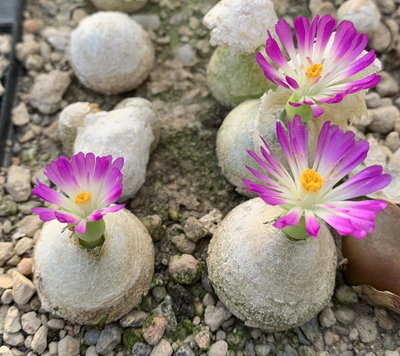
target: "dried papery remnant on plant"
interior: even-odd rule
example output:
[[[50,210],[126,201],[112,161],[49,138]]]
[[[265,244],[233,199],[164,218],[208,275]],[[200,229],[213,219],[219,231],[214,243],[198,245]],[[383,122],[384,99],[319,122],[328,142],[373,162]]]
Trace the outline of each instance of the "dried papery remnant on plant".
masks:
[[[391,182],[391,175],[381,173],[383,168],[377,165],[366,168],[342,184],[337,184],[366,158],[369,147],[368,142],[363,140],[355,140],[355,134],[351,132],[344,132],[329,122],[325,122],[319,135],[314,162],[309,167],[308,158],[308,130],[297,114],[292,121],[288,120],[288,134],[280,122],[276,124],[277,137],[290,169],[288,170],[263,139],[258,154],[252,151],[247,151],[258,164],[263,171],[262,173],[251,167],[246,168],[259,180],[255,182],[245,179],[243,181],[247,190],[257,193],[267,204],[281,206],[286,212],[273,224],[277,228],[281,228],[291,239],[305,239],[310,235],[317,238],[320,227],[319,219],[323,220],[330,225],[341,235],[352,235],[360,239],[374,230],[375,226],[374,220],[378,212],[384,209],[388,203],[380,200],[370,200],[348,201],[350,199],[366,195],[381,190]]]
[[[295,109],[303,111],[308,108],[313,117],[319,117],[323,112],[320,105],[324,103],[338,103],[347,95],[374,87],[380,82],[381,78],[376,72],[359,79],[358,76],[375,62],[376,56],[374,51],[368,52],[364,51],[368,43],[368,35],[359,33],[350,21],[343,21],[339,23],[331,15],[316,16],[311,23],[307,18],[301,17],[295,18],[293,22],[294,27],[295,41],[289,23],[283,19],[279,20],[275,27],[276,33],[282,46],[286,49],[289,58],[285,57],[278,43],[269,32],[265,50],[268,60],[260,53],[256,53],[256,59],[268,80],[293,92],[286,110],[301,114]]]
[[[68,227],[79,235],[80,240],[97,240],[94,235],[101,239],[104,231],[103,216],[108,213],[116,212],[124,208],[124,204],[112,205],[121,197],[123,175],[121,171],[125,160],[121,157],[113,160],[112,156],[97,157],[92,153],[85,154],[81,152],[72,156],[71,160],[62,156],[45,168],[44,173],[62,192],[57,191],[37,180],[38,185],[33,188],[32,193],[48,203],[54,204],[58,208],[50,208],[38,207],[31,209],[44,221],[57,220],[62,223],[66,223]]]

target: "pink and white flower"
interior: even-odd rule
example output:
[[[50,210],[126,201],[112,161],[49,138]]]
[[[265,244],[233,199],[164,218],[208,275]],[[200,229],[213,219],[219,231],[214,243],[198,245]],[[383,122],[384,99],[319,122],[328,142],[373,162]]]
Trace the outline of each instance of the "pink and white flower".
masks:
[[[310,105],[313,110],[313,116],[318,118],[324,111],[319,107],[323,103],[336,103],[341,101],[346,95],[373,87],[379,83],[381,79],[379,75],[373,74],[361,79],[355,79],[354,76],[372,64],[375,60],[376,56],[374,51],[364,52],[368,42],[368,35],[358,33],[354,25],[348,21],[342,21],[337,26],[337,22],[330,14],[321,17],[316,16],[311,24],[307,18],[299,17],[294,19],[294,30],[296,43],[293,38],[290,26],[284,19],[279,20],[275,27],[276,33],[282,45],[288,54],[290,61],[287,60],[278,43],[269,32],[265,50],[269,61],[260,53],[256,53],[256,59],[268,80],[277,85],[293,91],[293,95],[290,104],[296,107],[304,104]]]
[[[124,208],[124,204],[110,205],[118,200],[122,192],[123,184],[122,185],[123,175],[121,171],[125,160],[121,157],[113,160],[112,156],[97,157],[92,153],[85,154],[81,152],[72,156],[71,160],[63,156],[59,157],[57,161],[53,161],[45,168],[44,173],[62,192],[55,191],[37,179],[38,185],[33,188],[32,193],[47,202],[57,205],[59,209],[37,207],[32,209],[44,221],[56,220],[73,226],[75,231],[83,235],[86,231],[86,223],[101,220],[105,214],[119,211]]]
[[[387,174],[382,174],[382,167],[377,165],[366,168],[342,184],[337,183],[364,160],[367,155],[369,145],[367,141],[361,140],[356,141],[354,133],[341,131],[338,127],[325,122],[319,136],[314,163],[309,167],[308,146],[308,131],[297,114],[292,122],[288,120],[288,135],[280,122],[276,124],[277,137],[290,168],[286,169],[264,140],[260,148],[260,156],[252,151],[247,151],[263,170],[262,173],[250,167],[246,167],[260,182],[255,182],[244,179],[245,189],[256,193],[267,203],[271,205],[279,205],[287,212],[274,223],[275,228],[284,228],[288,226],[296,226],[305,218],[306,233],[316,238],[320,227],[318,219],[322,219],[334,228],[341,235],[352,235],[360,239],[375,229],[374,220],[378,212],[384,209],[388,203],[378,200],[346,201],[355,198],[381,190],[391,182],[391,176]]]

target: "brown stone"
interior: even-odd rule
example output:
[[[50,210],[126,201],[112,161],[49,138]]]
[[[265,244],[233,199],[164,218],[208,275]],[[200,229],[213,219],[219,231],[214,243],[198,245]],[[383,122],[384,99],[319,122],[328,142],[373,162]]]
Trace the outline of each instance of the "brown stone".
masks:
[[[348,265],[345,274],[346,279],[353,285],[369,285],[380,291],[389,291],[400,296],[400,285],[398,282],[400,278],[400,208],[392,204],[388,204],[387,208],[378,214],[376,221],[376,227],[374,231],[362,239],[357,239],[351,236],[347,236],[343,238],[342,248],[344,257],[348,259]]]

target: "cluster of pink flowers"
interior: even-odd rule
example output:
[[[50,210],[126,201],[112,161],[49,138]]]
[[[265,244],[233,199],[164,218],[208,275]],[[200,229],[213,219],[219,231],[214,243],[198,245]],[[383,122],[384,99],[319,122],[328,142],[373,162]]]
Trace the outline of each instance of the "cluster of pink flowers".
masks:
[[[257,181],[243,180],[246,190],[256,193],[268,204],[281,206],[285,213],[273,224],[277,228],[284,229],[289,226],[299,226],[303,224],[308,235],[317,237],[320,226],[319,218],[331,226],[341,235],[351,235],[357,238],[362,238],[375,229],[374,220],[378,212],[385,208],[388,203],[380,200],[365,200],[349,201],[348,199],[365,196],[385,188],[391,181],[389,174],[383,174],[382,166],[370,166],[341,184],[340,181],[344,178],[366,158],[369,147],[368,141],[356,140],[353,132],[344,132],[329,122],[325,122],[320,132],[314,161],[310,166],[308,151],[308,130],[298,115],[287,122],[287,132],[281,123],[276,124],[277,137],[288,165],[281,162],[264,140],[259,155],[252,151],[247,151],[261,169],[246,167],[255,177]],[[322,17],[315,17],[311,24],[308,19],[301,17],[294,19],[294,30],[297,46],[294,42],[290,26],[284,19],[277,22],[275,29],[281,43],[286,50],[289,60],[284,55],[277,41],[268,33],[266,48],[267,59],[260,53],[256,53],[256,58],[267,79],[279,86],[293,92],[289,104],[293,106],[310,105],[316,118],[324,112],[319,105],[326,103],[334,104],[341,101],[346,95],[375,86],[382,79],[376,73],[360,79],[353,77],[372,64],[376,57],[374,51],[365,52],[368,40],[367,34],[358,34],[352,22],[344,21],[338,24],[332,16],[327,15]]]

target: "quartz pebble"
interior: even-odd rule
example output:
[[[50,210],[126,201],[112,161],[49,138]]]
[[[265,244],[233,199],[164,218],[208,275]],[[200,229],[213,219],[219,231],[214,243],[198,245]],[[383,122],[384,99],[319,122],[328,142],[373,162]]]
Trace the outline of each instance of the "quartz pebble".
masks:
[[[370,0],[349,0],[342,3],[337,12],[337,16],[340,21],[347,20],[352,21],[358,31],[364,33],[371,33],[377,30],[380,24],[381,15],[374,1]]]
[[[13,306],[11,306],[8,310],[5,320],[4,327],[4,331],[7,333],[15,333],[21,330],[20,314],[17,308]]]
[[[373,342],[376,338],[378,334],[378,331],[375,322],[368,318],[363,316],[358,316],[355,320],[354,324],[358,331],[360,336],[361,341],[365,343],[369,343]]]
[[[228,345],[226,341],[222,340],[220,340],[211,345],[209,352],[208,350],[208,355],[211,356],[226,356],[228,351]],[[262,352],[256,348],[256,354],[258,355],[262,355]]]
[[[37,330],[37,331],[34,335],[31,343],[31,347],[33,351],[39,354],[42,354],[45,350],[47,346],[47,340],[48,330],[47,326],[43,325]]]
[[[59,341],[58,346],[58,355],[61,356],[75,356],[79,355],[80,348],[80,344],[79,340],[69,335],[68,335]]]
[[[7,181],[5,187],[6,189],[16,202],[21,202],[26,201],[30,197],[31,193],[31,184],[30,182],[31,178],[29,169],[19,166],[12,165],[8,170]]]
[[[13,243],[9,242],[0,242],[0,266],[4,265],[4,263],[12,257],[14,253],[14,247]]]
[[[28,334],[34,335],[41,325],[41,320],[37,316],[36,312],[32,311],[22,315],[21,320],[22,325],[22,329]]]
[[[36,77],[34,85],[29,94],[29,100],[30,104],[44,114],[51,114],[59,110],[62,98],[71,81],[69,74],[58,70],[54,70],[45,74],[41,74]]]
[[[368,128],[373,132],[384,133],[382,134],[388,133],[394,129],[394,126],[397,119],[400,118],[400,113],[398,107],[391,105],[393,106],[387,106],[381,107],[374,109],[368,110],[369,115],[372,117],[371,123]]]
[[[150,356],[171,356],[173,352],[173,349],[171,345],[167,340],[163,339],[156,345],[155,345],[151,353],[150,352]]]
[[[16,126],[21,126],[25,125],[30,122],[29,121],[29,114],[25,103],[21,102],[18,106],[13,109],[12,114],[12,123]]]
[[[27,276],[32,274],[33,272],[33,259],[31,258],[22,258],[22,260],[18,263],[17,268],[18,272],[19,272],[23,275]]]
[[[13,280],[13,287],[12,291],[14,300],[17,304],[22,305],[26,304],[28,302],[35,292],[35,287],[33,283],[27,278],[17,271],[13,271],[11,276]]]

